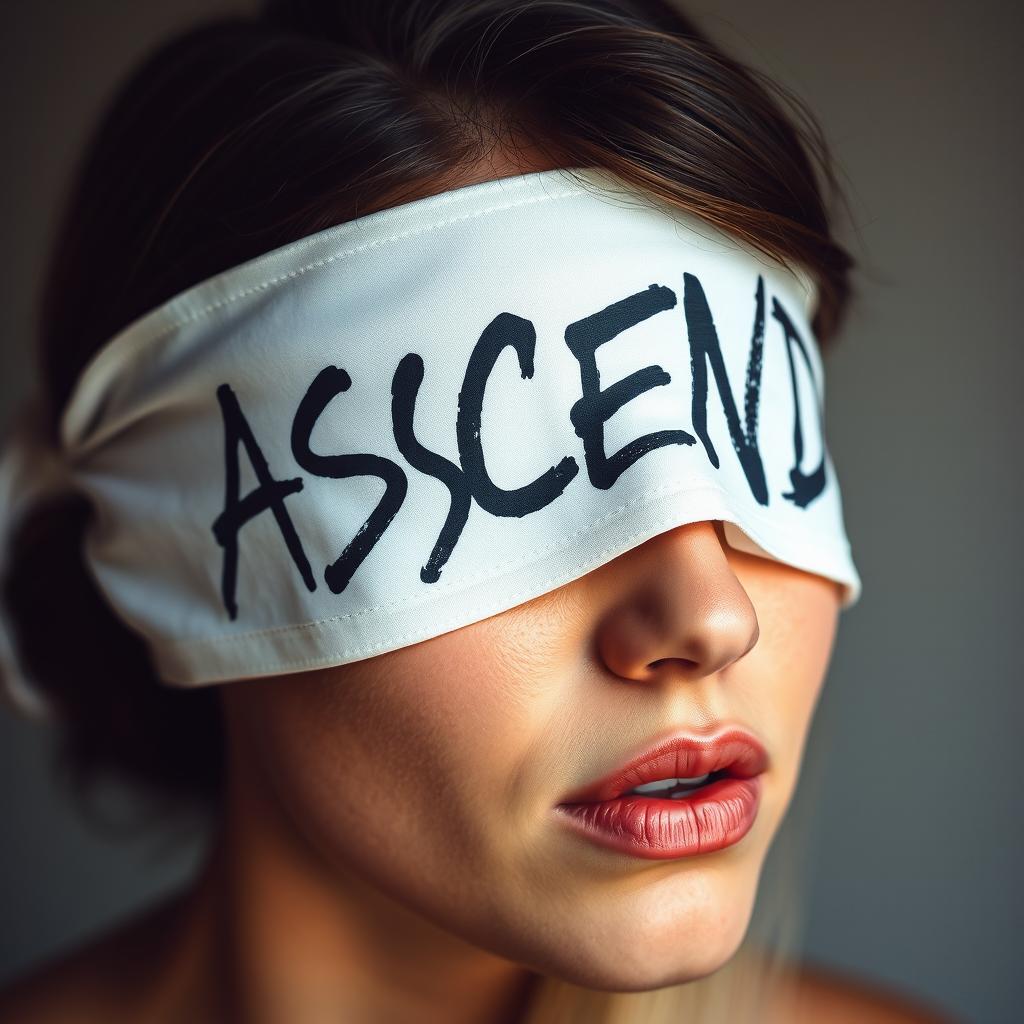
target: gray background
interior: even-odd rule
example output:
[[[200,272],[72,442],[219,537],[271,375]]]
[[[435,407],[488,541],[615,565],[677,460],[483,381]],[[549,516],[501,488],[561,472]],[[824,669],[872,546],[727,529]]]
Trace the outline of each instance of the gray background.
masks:
[[[854,212],[844,236],[863,265],[860,303],[827,366],[830,448],[841,475],[849,530],[866,590],[861,604],[844,615],[831,672],[812,732],[804,774],[778,849],[797,828],[804,853],[807,957],[922,997],[969,1022],[1022,1020],[1018,959],[1022,951],[1020,749],[1021,479],[1015,401],[1022,379],[1020,312],[1021,235],[1020,16],[1015,4],[859,0],[856,4],[823,4],[818,0],[704,2],[685,5],[721,42],[798,91],[822,121],[846,180]],[[54,221],[55,204],[87,127],[115,81],[141,52],[171,29],[231,4],[182,0],[146,3],[52,0],[5,7],[1,68],[6,181],[0,195],[7,259],[0,285],[0,414],[5,424],[28,382],[31,302]],[[200,846],[120,839],[90,828],[53,779],[47,731],[2,712],[0,719],[0,981],[91,933],[187,875]],[[767,875],[779,870],[780,853],[773,853]]]

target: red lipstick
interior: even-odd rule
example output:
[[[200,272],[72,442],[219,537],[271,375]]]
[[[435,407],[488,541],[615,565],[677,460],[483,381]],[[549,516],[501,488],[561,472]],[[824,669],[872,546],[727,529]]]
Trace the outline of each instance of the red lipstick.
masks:
[[[647,859],[667,859],[717,851],[739,842],[752,826],[761,800],[761,775],[768,766],[768,755],[762,744],[746,730],[732,728],[712,738],[675,733],[657,742],[610,774],[567,795],[555,809],[571,828],[601,846]],[[632,792],[637,787],[646,787],[646,792]]]

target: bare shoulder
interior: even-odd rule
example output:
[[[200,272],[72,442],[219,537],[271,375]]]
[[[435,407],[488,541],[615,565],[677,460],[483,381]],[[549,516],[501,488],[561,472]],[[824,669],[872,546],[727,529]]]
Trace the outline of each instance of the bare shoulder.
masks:
[[[150,991],[153,978],[152,965],[160,953],[161,937],[175,913],[177,900],[169,900],[131,917],[82,946],[45,963],[0,992],[0,1024],[91,1024],[96,1021],[111,1024],[141,1019],[137,1016],[143,994]]]
[[[944,1014],[936,1007],[893,989],[856,978],[816,964],[806,963],[786,969],[793,1001],[786,1009],[787,1024],[958,1024],[953,1018]]]

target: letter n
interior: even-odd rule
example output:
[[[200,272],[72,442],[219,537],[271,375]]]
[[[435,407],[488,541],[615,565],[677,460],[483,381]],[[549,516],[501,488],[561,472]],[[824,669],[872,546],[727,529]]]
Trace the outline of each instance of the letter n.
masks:
[[[708,364],[710,362],[726,418],[731,440],[753,495],[760,504],[767,505],[769,500],[765,473],[757,442],[757,424],[764,341],[764,285],[762,276],[758,274],[755,319],[748,361],[745,388],[745,421],[742,428],[726,370],[717,333],[704,291],[697,277],[684,272],[684,307],[690,347],[693,386],[692,395],[692,415],[695,431],[702,441],[709,459],[715,468],[720,467],[719,458],[709,435],[707,426]]]

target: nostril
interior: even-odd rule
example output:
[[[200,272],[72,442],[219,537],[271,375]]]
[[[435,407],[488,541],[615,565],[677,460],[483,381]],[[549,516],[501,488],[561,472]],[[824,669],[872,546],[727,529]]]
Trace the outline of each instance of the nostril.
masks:
[[[664,665],[673,666],[681,666],[688,670],[696,667],[698,663],[691,659],[679,657],[672,657],[668,658],[662,658],[649,662],[650,669],[657,669]]]

